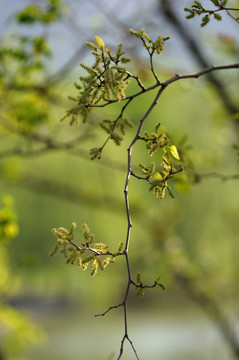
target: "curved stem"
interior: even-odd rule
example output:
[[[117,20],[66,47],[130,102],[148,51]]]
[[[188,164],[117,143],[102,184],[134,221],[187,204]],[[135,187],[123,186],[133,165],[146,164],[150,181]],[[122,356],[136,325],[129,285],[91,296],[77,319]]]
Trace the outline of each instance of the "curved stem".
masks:
[[[133,173],[131,169],[132,153],[134,145],[135,145],[136,141],[140,139],[140,134],[145,121],[148,117],[151,112],[156,105],[160,96],[165,89],[167,84],[161,86],[154,99],[151,105],[148,109],[145,114],[141,119],[138,128],[137,132],[130,145],[127,150],[128,151],[127,164],[127,171],[124,189],[125,202],[127,218],[127,231],[125,247],[124,252],[126,262],[128,277],[128,282],[126,288],[124,299],[122,303],[115,307],[123,306],[124,316],[124,326],[125,330],[123,338],[121,342],[120,352],[117,360],[121,358],[124,348],[124,343],[127,338],[134,352],[136,358],[139,359],[133,344],[128,335],[127,312],[127,303],[130,287],[132,285],[136,284],[132,281],[130,264],[128,255],[130,240],[132,225],[129,202],[128,190],[130,178]],[[113,308],[114,307],[110,307],[104,314]]]

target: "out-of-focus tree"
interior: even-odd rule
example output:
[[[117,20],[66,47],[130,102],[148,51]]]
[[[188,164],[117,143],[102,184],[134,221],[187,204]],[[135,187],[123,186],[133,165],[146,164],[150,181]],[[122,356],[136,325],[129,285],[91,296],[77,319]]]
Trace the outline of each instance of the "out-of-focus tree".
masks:
[[[11,294],[14,294],[17,282],[16,275],[11,273],[11,262],[8,256],[7,247],[8,242],[15,238],[18,233],[18,225],[16,213],[14,212],[13,205],[13,199],[9,196],[4,196],[0,211],[0,270],[1,274],[0,285],[0,324],[1,332],[0,353],[0,357],[2,360],[7,359],[22,359],[22,357],[28,349],[30,344],[36,343],[42,337],[42,333],[39,328],[31,323],[27,315],[15,309],[4,299]]]

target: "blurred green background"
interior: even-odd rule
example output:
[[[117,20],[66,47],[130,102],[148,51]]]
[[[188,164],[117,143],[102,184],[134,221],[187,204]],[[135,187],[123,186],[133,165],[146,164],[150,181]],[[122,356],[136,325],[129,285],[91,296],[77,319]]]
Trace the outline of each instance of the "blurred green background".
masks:
[[[121,107],[121,103],[93,111],[89,123],[70,127],[68,122],[59,122],[70,102],[66,96],[76,94],[74,83],[81,73],[80,62],[90,63],[90,51],[86,50],[77,59],[77,49],[97,33],[113,48],[122,40],[132,59],[129,69],[142,77],[145,85],[152,84],[148,60],[136,39],[128,38],[127,29],[145,27],[150,34],[170,35],[172,39],[157,64],[157,71],[161,79],[167,79],[176,72],[188,72],[201,69],[184,42],[159,10],[159,1],[144,2],[128,1],[121,13],[116,10],[123,8],[117,0],[110,4],[98,0],[77,2],[72,0],[65,3],[65,18],[50,26],[36,24],[32,27],[16,23],[13,13],[32,2],[26,1],[0,4],[5,10],[5,34],[2,39],[2,47],[16,33],[47,33],[54,50],[52,58],[46,61],[40,79],[32,77],[35,84],[49,80],[49,92],[36,95],[8,87],[5,105],[4,80],[1,90],[1,106],[4,114],[14,109],[12,117],[17,116],[18,103],[23,104],[25,96],[32,96],[35,110],[47,108],[48,120],[31,127],[29,133],[66,142],[81,136],[74,149],[49,149],[37,152],[45,144],[36,138],[20,134],[13,128],[6,128],[5,120],[1,118],[0,168],[2,197],[8,193],[14,200],[14,208],[18,218],[19,234],[0,249],[6,254],[6,265],[10,274],[7,292],[3,292],[2,300],[15,309],[26,314],[42,330],[37,330],[37,344],[7,357],[11,359],[72,359],[113,359],[117,356],[124,329],[121,309],[113,310],[105,316],[94,318],[95,314],[103,312],[110,306],[119,303],[124,295],[127,280],[124,259],[119,260],[92,279],[89,271],[83,272],[78,268],[64,263],[63,257],[59,253],[52,259],[48,255],[55,243],[51,228],[62,226],[69,228],[74,220],[80,237],[82,223],[86,222],[99,242],[107,242],[114,250],[126,238],[127,222],[123,193],[126,171],[127,148],[134,136],[135,128],[128,130],[121,147],[108,143],[101,160],[90,161],[89,149],[104,143],[105,135],[96,123],[103,118],[115,119]],[[150,283],[159,275],[167,290],[149,289],[141,299],[133,290],[129,300],[129,333],[141,359],[232,359],[233,352],[220,330],[220,316],[206,303],[199,300],[205,295],[215,304],[219,304],[224,314],[238,330],[238,278],[239,274],[238,253],[238,180],[221,181],[215,174],[238,174],[238,132],[234,122],[235,114],[229,114],[215,87],[206,79],[176,82],[165,91],[158,104],[148,119],[144,130],[152,130],[155,123],[160,122],[178,148],[187,148],[196,175],[209,174],[196,180],[182,174],[182,182],[171,183],[177,198],[173,199],[168,196],[163,200],[154,197],[145,183],[132,177],[129,192],[133,225],[130,249],[130,260],[134,277],[139,270],[145,282]],[[197,21],[185,24],[195,37],[196,42],[212,61],[234,62],[238,54],[238,41],[232,24],[225,18],[227,27],[212,23],[203,32]],[[126,114],[136,126],[154,97],[155,93],[148,93],[133,101]],[[232,102],[238,105],[238,70],[217,74]],[[150,163],[144,144],[137,144],[133,152],[133,170],[140,174],[139,163]],[[172,1],[172,5],[181,22],[185,22],[183,8],[188,2],[183,2],[182,7]],[[8,334],[0,325],[0,346]],[[123,359],[133,359],[132,351],[126,347]],[[136,85],[132,83],[127,90],[127,94],[135,91]],[[219,41],[220,36],[228,37],[228,42]],[[151,161],[159,162],[160,158],[157,154]],[[194,286],[187,286],[187,279]]]

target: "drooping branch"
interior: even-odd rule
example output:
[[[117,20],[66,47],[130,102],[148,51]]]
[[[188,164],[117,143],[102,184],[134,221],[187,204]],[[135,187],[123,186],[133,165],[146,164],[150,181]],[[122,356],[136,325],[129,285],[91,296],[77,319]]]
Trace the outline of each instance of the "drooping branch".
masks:
[[[163,162],[163,171],[158,170],[159,178],[151,183],[150,191],[155,189],[155,197],[162,193],[163,197],[166,188],[170,189],[167,180],[182,171],[181,167],[175,169],[169,158],[166,148],[168,148],[175,159],[180,160],[176,147],[173,145],[169,146],[169,142],[168,137],[157,134],[159,125],[155,125],[155,133],[142,135],[142,131],[145,123],[152,111],[156,106],[160,97],[168,86],[179,80],[198,78],[212,73],[216,71],[235,69],[239,69],[239,63],[205,67],[200,71],[188,74],[177,74],[164,81],[160,81],[155,71],[152,59],[154,51],[159,54],[162,50],[164,41],[168,39],[159,37],[154,43],[149,37],[142,28],[141,32],[131,31],[132,34],[141,39],[150,56],[150,67],[156,83],[150,87],[146,88],[142,84],[139,78],[126,71],[126,69],[118,67],[118,62],[123,60],[122,46],[119,45],[116,56],[112,56],[110,50],[105,47],[104,41],[100,38],[96,37],[97,45],[91,43],[90,45],[97,60],[91,69],[88,65],[83,65],[89,76],[80,78],[84,83],[84,88],[78,87],[80,91],[79,96],[76,100],[77,105],[68,111],[66,117],[73,115],[74,119],[80,114],[86,122],[88,111],[92,108],[104,107],[117,102],[125,101],[125,105],[122,106],[120,114],[113,122],[108,120],[101,124],[103,129],[107,132],[108,137],[100,148],[94,148],[93,158],[101,158],[102,151],[110,139],[114,139],[113,135],[119,121],[132,101],[144,93],[153,90],[157,90],[156,96],[140,120],[135,134],[127,150],[127,167],[124,188],[124,195],[127,224],[126,229],[126,236],[124,250],[118,254],[125,257],[127,273],[127,282],[123,300],[118,304],[110,307],[105,311],[95,316],[104,316],[113,309],[122,308],[124,317],[124,334],[121,341],[121,345],[119,353],[118,360],[122,358],[125,340],[128,340],[133,350],[135,357],[139,359],[133,344],[128,334],[128,328],[127,307],[130,287],[134,286],[140,290],[162,286],[157,279],[152,285],[144,285],[140,279],[135,283],[132,278],[129,254],[132,227],[131,212],[129,197],[129,185],[131,177],[151,181],[155,166],[152,163],[150,168],[142,166],[145,178],[139,176],[134,173],[132,167],[132,156],[134,147],[137,141],[145,141],[148,147],[150,155],[162,147],[164,151]],[[140,91],[126,97],[125,93],[117,94],[120,89],[120,83],[125,89],[126,81],[131,77],[136,80]],[[93,247],[93,257],[100,255]],[[80,251],[85,251],[84,247],[73,246]],[[106,251],[103,255],[114,254]],[[88,247],[85,249],[92,252],[92,248]],[[120,141],[115,141],[116,145],[120,145]],[[120,81],[117,83],[117,76]],[[102,67],[98,67],[100,63]],[[114,100],[112,97],[113,92]]]
[[[131,219],[129,200],[128,192],[128,188],[131,175],[137,178],[132,170],[132,154],[133,148],[135,144],[138,140],[142,140],[141,132],[144,124],[151,112],[157,104],[160,97],[168,85],[180,80],[184,79],[197,78],[217,70],[223,70],[230,69],[239,68],[239,62],[234,64],[218,66],[211,66],[204,69],[198,72],[190,74],[180,75],[177,74],[173,77],[163,82],[157,82],[156,87],[160,87],[155,98],[146,112],[139,122],[139,125],[136,134],[127,150],[128,154],[127,159],[127,171],[124,189],[125,203],[126,208],[127,224],[127,231],[124,254],[126,260],[128,276],[128,282],[126,288],[125,296],[123,301],[119,304],[111,307],[103,313],[99,315],[103,316],[111,310],[123,306],[125,323],[125,332],[121,344],[120,352],[118,358],[118,360],[122,357],[124,347],[124,343],[126,339],[129,341],[134,351],[136,358],[138,359],[137,353],[136,353],[132,343],[128,336],[127,323],[127,302],[130,286],[133,285],[138,286],[132,279],[130,266],[128,253],[130,244],[131,230],[133,226]],[[130,96],[130,99],[139,95]],[[155,287],[156,283],[151,286],[146,287]],[[146,88],[145,91],[149,91]]]
[[[117,359],[118,360],[122,357],[124,348],[124,344],[125,340],[128,340],[134,352],[136,358],[139,359],[136,351],[131,340],[130,339],[128,334],[127,317],[127,304],[130,287],[132,285],[139,287],[143,287],[132,280],[131,269],[128,255],[130,242],[131,232],[132,226],[133,226],[131,218],[128,190],[130,178],[132,174],[132,154],[133,148],[135,144],[141,137],[141,132],[144,124],[146,120],[158,102],[158,100],[161,95],[166,87],[164,84],[159,90],[150,106],[143,117],[141,119],[135,136],[132,141],[127,150],[128,154],[127,159],[127,171],[124,189],[125,203],[127,218],[127,231],[124,251],[123,251],[122,255],[125,256],[128,277],[128,281],[126,287],[124,298],[122,302],[114,306],[110,306],[106,311],[95,316],[103,316],[107,314],[110,310],[115,309],[119,307],[123,307],[124,315],[124,325],[125,329],[121,344],[119,355]],[[156,286],[157,282],[152,286],[143,286],[146,287],[151,288]]]

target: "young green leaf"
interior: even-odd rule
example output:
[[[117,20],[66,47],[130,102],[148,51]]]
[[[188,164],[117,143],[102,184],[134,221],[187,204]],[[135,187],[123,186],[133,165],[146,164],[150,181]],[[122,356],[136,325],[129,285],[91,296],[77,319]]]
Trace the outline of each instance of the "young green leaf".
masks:
[[[99,48],[103,51],[105,47],[105,42],[104,44],[103,38],[102,40],[99,36],[95,35],[95,39],[97,44]]]
[[[178,151],[175,145],[171,145],[169,148],[171,153],[175,159],[180,160],[181,160],[179,155],[178,152]]]

